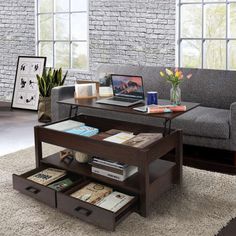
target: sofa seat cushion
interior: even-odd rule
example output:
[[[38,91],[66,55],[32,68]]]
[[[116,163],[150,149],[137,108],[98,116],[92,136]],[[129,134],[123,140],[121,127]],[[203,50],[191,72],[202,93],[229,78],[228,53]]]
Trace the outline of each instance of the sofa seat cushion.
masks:
[[[228,139],[230,135],[230,131],[229,122],[230,111],[229,110],[213,108],[203,107],[199,106],[194,109],[189,111],[173,120],[172,123],[172,127],[182,129],[184,134],[189,135],[193,135],[197,136],[215,138],[224,139]]]

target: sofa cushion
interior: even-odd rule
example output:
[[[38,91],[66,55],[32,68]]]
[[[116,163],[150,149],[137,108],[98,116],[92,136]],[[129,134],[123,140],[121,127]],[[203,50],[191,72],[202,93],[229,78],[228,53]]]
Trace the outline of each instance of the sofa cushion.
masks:
[[[200,106],[178,117],[172,121],[172,127],[174,128],[178,128],[183,130],[184,134],[205,137],[225,139],[228,139],[230,135],[229,118],[230,112],[229,110],[213,108],[203,107]]]

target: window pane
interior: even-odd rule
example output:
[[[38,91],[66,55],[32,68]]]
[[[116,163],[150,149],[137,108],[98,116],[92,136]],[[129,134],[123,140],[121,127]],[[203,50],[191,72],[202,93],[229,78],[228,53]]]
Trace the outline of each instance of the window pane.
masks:
[[[38,2],[39,10],[38,8],[39,13],[53,12],[51,11],[53,11],[53,0],[39,0]]]
[[[58,68],[60,67],[65,68],[69,68],[69,43],[60,42],[56,42],[55,45],[55,67]]]
[[[83,42],[80,42],[76,43],[72,43],[72,68],[75,68],[85,70],[88,68],[88,56],[87,47],[87,43]]]
[[[71,0],[71,11],[87,11],[88,5],[88,0]]]
[[[205,5],[205,32],[204,34],[206,38],[225,38],[226,36],[226,8],[225,4],[208,4],[210,5]]]
[[[229,49],[229,63],[228,61],[229,65],[228,68],[232,70],[236,70],[236,41],[230,41],[228,45]]]
[[[225,2],[227,0],[204,0],[204,2]]]
[[[55,39],[58,40],[69,40],[69,15],[67,14],[57,14],[55,17],[55,28],[56,26],[55,33]]]
[[[87,15],[86,13],[73,13],[71,16],[71,28],[72,40],[87,40],[87,33],[88,35],[87,28],[88,28]]]
[[[181,67],[200,68],[201,68],[201,60],[202,62],[201,55],[202,51],[201,49],[202,45],[201,40],[183,40],[181,43]]]
[[[68,12],[69,10],[69,0],[55,0],[55,11],[58,12]]]
[[[44,42],[40,42],[42,43],[39,43],[39,54],[40,56],[44,56],[47,57],[47,65],[45,66],[49,67],[53,67],[53,43]]]
[[[229,37],[233,37],[236,38],[236,3],[233,3],[229,4]]]
[[[39,15],[39,39],[42,40],[52,40],[53,38],[53,19],[51,14],[47,14],[43,15]]]
[[[211,69],[226,69],[226,41],[224,40],[206,40],[204,44],[205,59],[204,62],[204,68]]]
[[[188,4],[190,5],[182,5],[181,10],[181,37],[190,38],[194,38],[199,37],[199,39],[202,35],[202,8],[200,4],[194,5]]]

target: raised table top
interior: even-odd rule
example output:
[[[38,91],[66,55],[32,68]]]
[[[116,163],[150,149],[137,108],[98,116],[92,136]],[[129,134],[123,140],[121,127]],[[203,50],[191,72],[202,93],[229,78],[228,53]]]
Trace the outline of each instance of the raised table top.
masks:
[[[96,103],[97,98],[84,99],[80,99],[68,98],[70,99],[66,99],[59,101],[58,102],[58,103],[72,106],[76,106],[80,107],[97,109],[109,111],[119,112],[132,114],[135,115],[149,116],[152,117],[161,118],[167,120],[171,120],[191,110],[200,105],[199,103],[185,102],[183,102],[180,104],[186,106],[187,110],[183,112],[162,113],[161,114],[153,113],[147,113],[133,110],[134,107],[144,106],[146,104],[137,104],[133,106],[127,107],[103,104]],[[171,101],[162,99],[158,99],[158,104],[161,105],[169,105]]]

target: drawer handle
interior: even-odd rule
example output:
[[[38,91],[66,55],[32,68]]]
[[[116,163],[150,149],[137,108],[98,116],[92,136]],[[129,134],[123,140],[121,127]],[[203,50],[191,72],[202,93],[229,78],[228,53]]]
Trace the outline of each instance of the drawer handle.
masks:
[[[91,215],[92,211],[82,207],[78,207],[73,210],[80,214],[89,217],[87,216]]]
[[[40,192],[40,190],[30,186],[31,187],[27,187],[26,190],[34,194],[36,194]]]

